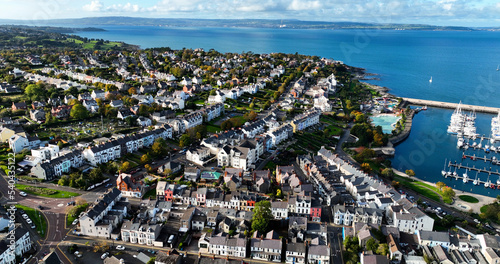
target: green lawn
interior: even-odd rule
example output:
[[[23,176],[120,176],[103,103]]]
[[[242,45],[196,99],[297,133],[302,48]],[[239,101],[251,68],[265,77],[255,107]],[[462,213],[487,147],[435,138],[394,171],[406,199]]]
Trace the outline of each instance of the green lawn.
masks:
[[[44,187],[35,187],[38,188],[39,192],[32,189],[30,189],[34,186],[20,184],[16,184],[16,188],[27,193],[35,195],[40,196],[51,198],[70,198],[71,196],[75,197],[80,195],[79,193],[64,191],[46,188]],[[52,192],[51,194],[43,193],[41,192],[44,191]]]
[[[431,190],[425,187],[432,187],[422,182],[416,181],[398,176],[395,176],[394,179],[399,182],[400,182],[400,184],[414,191],[415,191],[424,196],[435,201],[439,202],[441,201],[440,196]]]
[[[40,237],[45,237],[47,228],[47,222],[43,214],[38,210],[28,207],[21,205],[16,205],[17,208],[20,209],[24,210],[25,212],[33,222],[35,224],[37,232],[42,236]]]
[[[445,198],[442,193],[437,187],[427,184],[423,182],[417,181],[413,182],[415,183],[433,190],[438,193],[442,196],[444,202],[448,204],[450,204],[452,203],[452,199],[448,198]]]
[[[211,124],[207,125],[206,124],[207,132],[213,133],[217,133],[221,131],[220,127],[213,125],[209,125]]]
[[[151,198],[152,199],[156,199],[156,189],[152,189],[147,192],[145,194],[143,198],[143,199],[147,199]]]
[[[478,199],[472,196],[466,195],[460,195],[459,198],[464,201],[470,203],[478,203],[479,201]]]

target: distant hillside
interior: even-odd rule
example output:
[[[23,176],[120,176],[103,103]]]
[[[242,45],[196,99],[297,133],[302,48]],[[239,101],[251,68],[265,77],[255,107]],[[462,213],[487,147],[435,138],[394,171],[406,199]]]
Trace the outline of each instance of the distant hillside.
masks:
[[[56,25],[81,26],[100,25],[128,25],[151,26],[193,27],[250,27],[273,28],[316,29],[378,29],[401,30],[455,30],[466,31],[475,30],[474,28],[449,26],[436,26],[420,24],[384,24],[368,23],[346,22],[329,22],[311,21],[289,20],[242,19],[182,19],[160,18],[117,17],[87,17],[89,18],[69,19],[61,19],[42,21],[29,21],[31,24]],[[11,20],[0,20],[0,23],[25,24],[28,21]]]

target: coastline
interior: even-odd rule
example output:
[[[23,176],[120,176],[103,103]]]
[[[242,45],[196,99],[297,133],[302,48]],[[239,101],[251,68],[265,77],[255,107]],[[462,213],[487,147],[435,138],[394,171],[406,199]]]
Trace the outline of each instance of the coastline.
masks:
[[[479,194],[467,192],[468,191],[461,191],[458,194],[458,190],[454,189],[456,191],[456,196],[454,200],[453,204],[443,204],[446,206],[466,212],[468,212],[471,210],[475,213],[481,213],[480,208],[484,205],[492,203],[498,200],[495,198]],[[430,182],[420,179],[416,177],[410,177],[405,173],[397,170],[393,168],[393,171],[399,176],[422,182],[435,187],[435,183]],[[477,203],[469,203],[462,200],[457,197],[461,195],[468,195],[476,198],[480,201]]]

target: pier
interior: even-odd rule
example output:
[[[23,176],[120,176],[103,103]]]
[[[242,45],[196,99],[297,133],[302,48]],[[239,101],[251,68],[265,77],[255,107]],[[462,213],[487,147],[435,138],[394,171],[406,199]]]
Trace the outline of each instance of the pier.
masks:
[[[403,97],[402,99],[411,105],[427,106],[431,107],[451,109],[456,109],[458,105],[458,103],[452,103],[436,101],[419,99],[409,98],[405,98]],[[487,113],[498,114],[500,110],[500,108],[472,105],[464,104],[460,104],[462,110],[480,112]]]
[[[488,158],[486,156],[482,157],[481,156],[471,155],[463,154],[462,157],[462,159],[470,159],[474,161],[479,160],[483,160],[485,163],[488,162],[495,165],[500,165],[500,161],[496,159]]]
[[[492,171],[485,169],[487,168],[479,169],[481,168],[470,167],[463,165],[459,163],[455,163],[449,162],[448,167],[455,167],[458,169],[465,169],[471,171],[477,171],[480,173],[485,173],[489,175],[495,175],[500,176],[500,172],[496,171]]]

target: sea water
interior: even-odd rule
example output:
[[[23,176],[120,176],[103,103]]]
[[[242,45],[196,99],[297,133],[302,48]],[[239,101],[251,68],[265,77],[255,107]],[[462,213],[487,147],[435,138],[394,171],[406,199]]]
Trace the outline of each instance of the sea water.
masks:
[[[213,49],[223,52],[242,52],[267,53],[278,52],[307,54],[339,60],[349,65],[365,68],[367,72],[379,74],[378,79],[367,82],[387,87],[397,96],[441,101],[489,106],[496,107],[500,106],[500,71],[495,71],[500,62],[500,32],[488,31],[404,31],[382,30],[318,30],[243,28],[200,28],[137,26],[110,26],[88,25],[104,28],[105,32],[80,32],[76,34],[84,37],[127,42],[146,48],[169,46],[174,49],[191,48]],[[445,160],[460,161],[462,151],[456,148],[456,137],[445,133],[453,110],[429,108],[415,116],[411,133],[408,139],[396,147],[396,154],[392,165],[399,170],[413,169],[418,177],[432,182],[443,181],[457,189],[471,191],[495,197],[500,190],[493,190],[460,181],[441,178],[441,173]],[[479,133],[489,136],[491,114],[478,114],[477,123]],[[474,166],[488,166],[476,161]],[[482,180],[486,180],[487,175],[478,175]],[[473,161],[464,161],[464,164],[473,165]],[[474,178],[476,173],[468,172],[469,176]],[[492,182],[496,182],[496,178],[491,176]],[[500,169],[492,166],[492,170]]]

